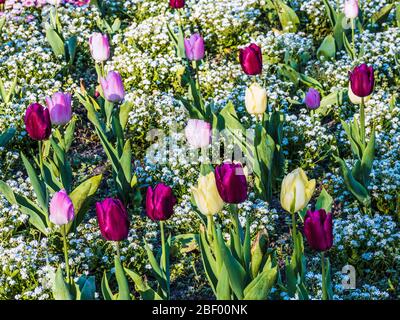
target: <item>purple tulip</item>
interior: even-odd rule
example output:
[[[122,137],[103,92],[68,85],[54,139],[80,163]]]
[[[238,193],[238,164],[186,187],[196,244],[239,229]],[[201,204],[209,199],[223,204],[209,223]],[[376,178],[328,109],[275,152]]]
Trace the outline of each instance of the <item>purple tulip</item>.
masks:
[[[50,207],[49,212],[50,210],[49,220],[54,224],[59,225],[63,225],[67,224],[73,220],[75,216],[73,203],[66,191],[63,189],[54,194],[52,198],[50,203]]]
[[[173,208],[176,203],[176,199],[171,188],[162,183],[158,183],[154,189],[154,190],[150,187],[148,187],[146,197],[146,212],[148,217],[154,221],[166,220],[170,218],[173,213]]]
[[[125,95],[125,93],[122,79],[119,73],[114,71],[109,71],[105,80],[104,78],[100,78],[100,83],[105,97],[108,101],[113,102],[118,102],[123,100]]]
[[[49,111],[48,109],[37,103],[34,103],[29,106],[26,111],[24,119],[26,130],[29,136],[34,140],[47,140],[51,133],[51,123]]]
[[[198,33],[194,33],[189,39],[184,39],[184,43],[186,54],[187,59],[192,60],[190,61],[195,60],[197,61],[203,59],[205,53],[204,44],[204,39]]]
[[[333,243],[333,231],[332,214],[330,213],[327,214],[324,208],[316,211],[312,211],[308,210],[305,216],[304,221],[304,232],[310,247],[315,250],[320,251],[324,251],[328,250],[332,247]]]
[[[185,4],[185,0],[170,0],[169,3],[170,7],[174,9],[178,9],[183,8]]]
[[[66,94],[59,92],[54,93],[52,97],[46,97],[46,101],[48,109],[49,109],[50,117],[52,124],[57,125],[64,125],[68,123],[71,119],[72,115],[71,98],[71,94],[68,93]]]
[[[90,36],[89,41],[90,51],[93,58],[96,62],[102,62],[108,60],[110,56],[110,47],[107,35],[104,35],[100,33],[95,32]]]
[[[243,70],[247,75],[254,75],[261,74],[262,70],[262,57],[261,48],[255,44],[253,43],[247,47],[243,49],[240,49],[239,59]]]
[[[129,220],[128,215],[126,209],[122,203],[119,199],[110,198],[106,198],[101,202],[96,203],[96,211],[99,225],[101,233],[104,238],[109,241],[120,241],[126,239],[128,235],[129,229]]]
[[[242,165],[239,163],[224,163],[215,167],[215,175],[217,188],[220,195],[223,200],[227,203],[231,203],[235,204],[243,202],[247,199],[247,182],[246,177],[244,173]]]
[[[353,72],[349,72],[349,77],[352,91],[356,96],[361,97],[365,97],[369,96],[372,92],[374,88],[374,70],[372,66],[368,67],[365,63],[354,68]]]
[[[307,91],[304,101],[304,102],[309,109],[316,109],[320,106],[321,96],[320,98],[320,94],[317,89],[311,88]]]
[[[211,124],[202,120],[193,119],[189,119],[187,126],[185,128],[185,135],[189,144],[194,148],[201,148],[205,147],[209,145],[211,141]]]

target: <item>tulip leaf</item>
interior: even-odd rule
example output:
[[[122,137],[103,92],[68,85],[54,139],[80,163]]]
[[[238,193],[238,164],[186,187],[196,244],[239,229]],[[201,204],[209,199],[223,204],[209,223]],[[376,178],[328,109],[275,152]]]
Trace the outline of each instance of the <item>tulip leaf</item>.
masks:
[[[128,281],[125,274],[124,269],[118,256],[115,256],[114,260],[115,268],[115,273],[119,291],[118,298],[118,300],[131,300]]]
[[[125,101],[120,107],[119,115],[119,119],[122,129],[125,129],[129,119],[130,112],[131,112],[133,108],[133,104],[131,102]]]
[[[10,142],[13,137],[14,137],[16,130],[15,128],[11,128],[7,130],[2,134],[0,134],[0,148],[5,146],[6,144]]]
[[[327,95],[321,99],[320,106],[319,108],[315,110],[315,112],[322,115],[323,116],[327,116],[330,111],[332,110],[331,106],[338,106],[342,104],[343,102],[344,95],[342,90],[338,90],[331,93]]]
[[[329,212],[331,212],[333,201],[333,199],[323,187],[317,201],[315,207],[316,210],[323,209],[328,213]]]
[[[145,247],[150,264],[152,266],[152,270],[154,275],[158,282],[161,288],[167,288],[167,285],[164,272],[163,271],[160,267],[160,266],[155,257],[152,251],[148,245],[146,241],[145,243]]]
[[[337,15],[335,11],[331,5],[328,0],[323,0],[328,17],[331,24],[332,28],[337,24]]]
[[[250,222],[248,218],[246,220],[246,225],[244,242],[243,247],[243,259],[245,267],[246,273],[249,273],[250,269],[251,251],[251,245],[250,226]]]
[[[354,52],[352,47],[351,46],[345,33],[342,34],[343,38],[343,43],[346,51],[350,58],[353,59],[355,58],[355,52]]]
[[[393,8],[394,7],[394,3],[390,3],[383,7],[378,11],[373,14],[371,18],[373,24],[377,24],[380,25],[385,22],[390,12]]]
[[[43,182],[39,178],[30,162],[27,159],[23,153],[21,153],[21,157],[28,174],[31,183],[36,195],[39,204],[43,210],[43,211],[48,212],[48,197],[47,190]]]
[[[342,12],[337,15],[337,20],[333,30],[333,35],[335,39],[336,43],[336,47],[337,51],[341,51],[343,47],[343,35],[345,31],[342,24],[343,20],[344,18],[345,20],[345,14]]]
[[[68,287],[64,279],[63,273],[61,267],[59,266],[55,275],[55,279],[53,286],[53,295],[55,300],[72,300],[72,297]]]
[[[101,283],[101,289],[104,300],[113,300],[113,294],[109,286],[108,280],[107,277],[106,272],[104,272]]]
[[[297,32],[298,25],[300,24],[300,21],[297,15],[294,10],[284,3],[283,1],[279,0],[274,0],[274,4],[275,4],[278,16],[284,32]]]
[[[264,270],[245,288],[244,293],[244,300],[266,300],[268,297],[273,286],[274,286],[277,276],[277,267],[269,268]]]
[[[216,289],[216,296],[217,300],[230,300],[231,298],[231,294],[229,280],[229,275],[225,266],[225,264],[223,264],[220,272],[218,277],[218,281]]]
[[[317,56],[320,60],[322,56],[326,59],[334,59],[336,55],[336,49],[335,40],[333,36],[329,35],[324,38],[324,39],[317,51]]]
[[[67,40],[65,45],[68,50],[68,61],[66,61],[70,64],[73,64],[75,58],[77,46],[77,38],[76,36],[72,36]]]
[[[43,164],[42,171],[42,175],[45,182],[47,186],[50,190],[53,194],[54,193],[62,189],[63,187],[61,183],[58,179],[54,173],[50,164],[45,162]]]
[[[96,285],[95,282],[95,276],[91,276],[87,277],[85,276],[81,276],[78,280],[77,285],[79,290],[77,290],[78,292],[76,299],[77,300],[95,300]]]
[[[65,56],[65,50],[64,43],[62,39],[59,35],[55,30],[51,28],[47,28],[46,31],[46,37],[53,51],[56,56]]]
[[[199,240],[199,246],[203,263],[204,269],[210,285],[215,295],[217,295],[216,290],[217,282],[218,282],[217,278],[216,267],[216,263],[214,257],[213,257],[211,252],[210,247],[206,239],[204,231],[200,231]]]
[[[363,178],[363,182],[365,187],[368,187],[370,179],[370,174],[372,169],[375,153],[375,130],[372,130],[371,137],[364,152],[362,156],[361,165],[361,170]]]
[[[253,280],[258,274],[264,259],[264,255],[265,251],[264,249],[266,244],[266,239],[264,234],[260,231],[257,235],[256,239],[254,241],[251,257],[251,273]]]
[[[152,288],[148,286],[147,281],[143,280],[138,274],[133,271],[129,269],[126,268],[124,269],[126,273],[134,282],[136,291],[139,293],[143,300],[163,300],[162,297],[157,294]]]
[[[84,216],[88,209],[90,205],[91,201],[96,193],[100,185],[102,178],[101,174],[90,178],[82,183],[76,188],[72,191],[73,192],[69,195],[74,206],[75,215],[75,219],[67,225],[67,232],[71,232],[70,231],[73,226],[75,231],[77,227],[81,222],[84,218]]]
[[[76,124],[76,117],[73,117],[70,122],[65,131],[64,138],[64,144],[65,152],[68,152],[71,146],[73,141],[75,128]]]
[[[55,153],[57,160],[57,165],[60,171],[61,180],[64,188],[67,192],[68,194],[71,190],[72,180],[72,171],[70,163],[65,154],[65,152],[56,141],[52,136],[50,140],[53,149]]]

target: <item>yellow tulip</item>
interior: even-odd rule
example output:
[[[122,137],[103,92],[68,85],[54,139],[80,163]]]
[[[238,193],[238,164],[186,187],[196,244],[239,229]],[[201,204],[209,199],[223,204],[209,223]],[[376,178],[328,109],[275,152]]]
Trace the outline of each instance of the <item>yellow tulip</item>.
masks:
[[[349,83],[348,94],[349,100],[354,104],[361,104],[361,97],[358,96],[354,94],[351,88],[351,86]],[[371,99],[371,95],[364,98],[364,103]]]
[[[306,175],[302,169],[298,168],[293,171],[286,176],[282,182],[281,193],[280,197],[281,205],[285,210],[291,213],[297,212],[305,208],[310,200],[315,189],[315,179],[309,181]]]
[[[192,187],[192,192],[199,211],[205,215],[213,215],[219,212],[223,207],[224,203],[218,192],[214,173],[212,171],[206,175],[199,178],[197,188]]]
[[[247,110],[249,114],[259,115],[264,113],[266,109],[267,103],[267,94],[266,90],[257,83],[253,83],[251,86],[246,89],[245,96],[245,105]]]

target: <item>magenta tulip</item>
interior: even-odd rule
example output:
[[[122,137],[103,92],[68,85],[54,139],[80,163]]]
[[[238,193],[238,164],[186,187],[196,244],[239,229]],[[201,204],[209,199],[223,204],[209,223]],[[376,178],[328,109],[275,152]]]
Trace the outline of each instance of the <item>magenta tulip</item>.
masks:
[[[262,70],[262,56],[261,49],[260,47],[253,43],[247,47],[243,49],[240,49],[240,52],[239,57],[240,63],[244,72],[249,75],[254,75],[261,74]]]
[[[169,3],[170,7],[174,9],[178,9],[183,8],[185,4],[185,0],[170,0]]]
[[[34,103],[29,106],[26,111],[24,119],[26,130],[29,136],[34,140],[39,140],[39,141],[48,139],[51,133],[51,123],[49,111],[48,109],[37,103]]]
[[[202,120],[193,119],[189,119],[187,126],[185,128],[185,135],[188,142],[193,148],[201,148],[205,147],[209,145],[211,141],[211,124]]]
[[[369,96],[372,92],[374,88],[374,70],[372,66],[368,67],[365,63],[354,68],[353,72],[349,72],[350,83],[352,92],[359,97],[365,97]]]
[[[185,39],[184,42],[185,50],[187,59],[193,61],[193,60],[197,61],[203,59],[205,53],[204,44],[204,39],[198,33],[194,33],[189,39]]]
[[[154,189],[149,186],[147,190],[146,201],[146,212],[148,217],[154,221],[161,221],[169,219],[173,213],[173,208],[176,203],[176,198],[174,197],[172,189],[168,186],[162,183],[158,183]]]
[[[66,191],[63,189],[60,191],[55,193],[52,198],[50,204],[49,212],[50,212],[49,216],[49,220],[54,224],[59,225],[63,225],[67,224],[73,220],[75,216],[73,203]]]
[[[226,203],[237,204],[243,202],[247,199],[247,182],[246,177],[244,173],[242,165],[239,163],[224,163],[215,167],[215,176],[217,188],[219,193],[221,197]]]
[[[105,80],[104,78],[100,78],[100,82],[102,90],[106,99],[111,102],[118,102],[123,100],[125,95],[125,93],[122,79],[119,73],[114,71],[109,71]]]
[[[128,235],[129,229],[129,220],[126,208],[119,199],[107,198],[101,202],[96,203],[96,211],[99,225],[101,233],[104,238],[109,241],[120,241],[126,239]]]
[[[304,102],[309,109],[316,109],[320,106],[321,96],[320,98],[320,94],[317,89],[311,88],[307,91],[304,101]]]
[[[104,35],[100,33],[95,32],[90,36],[89,41],[90,51],[93,58],[96,62],[102,62],[108,60],[110,56],[110,47],[107,35]]]
[[[319,210],[313,211],[308,210],[304,218],[304,232],[308,242],[309,246],[313,249],[319,251],[324,251],[328,250],[332,247],[333,243],[333,229],[332,214],[330,213],[327,214],[323,208]]]
[[[48,109],[49,109],[50,117],[52,124],[57,125],[64,125],[68,123],[71,119],[72,115],[71,98],[71,94],[68,93],[66,94],[59,92],[54,93],[52,97],[46,97],[46,101]]]

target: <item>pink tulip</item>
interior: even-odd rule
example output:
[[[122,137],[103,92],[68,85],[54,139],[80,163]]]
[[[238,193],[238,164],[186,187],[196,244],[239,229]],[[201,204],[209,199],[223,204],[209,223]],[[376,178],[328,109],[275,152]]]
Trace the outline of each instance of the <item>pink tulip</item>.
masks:
[[[102,62],[108,60],[110,56],[110,49],[109,42],[107,36],[100,33],[94,33],[90,36],[89,41],[90,51],[93,58],[96,62]]]
[[[50,113],[50,117],[52,124],[57,125],[64,125],[68,123],[71,119],[72,115],[71,98],[71,94],[67,93],[66,94],[59,92],[54,93],[52,97],[46,97],[46,103]]]
[[[51,200],[50,205],[50,214],[49,218],[52,223],[58,225],[63,225],[67,224],[73,220],[75,215],[74,212],[74,207],[72,201],[64,189],[54,194]]]
[[[199,60],[203,59],[205,53],[204,44],[204,40],[198,33],[194,33],[189,39],[184,39],[184,43],[186,54],[187,59],[192,60]]]
[[[100,78],[100,82],[104,96],[108,101],[112,102],[116,102],[121,101],[124,99],[125,93],[123,84],[122,79],[119,73],[114,71],[110,71],[107,75],[107,77],[105,78]]]
[[[195,148],[200,148],[208,146],[210,144],[211,136],[211,125],[203,120],[190,119],[185,129],[185,135],[190,145]]]
[[[358,4],[358,0],[346,0],[344,6],[344,11],[346,18],[350,19],[354,19],[357,18],[359,11]]]

